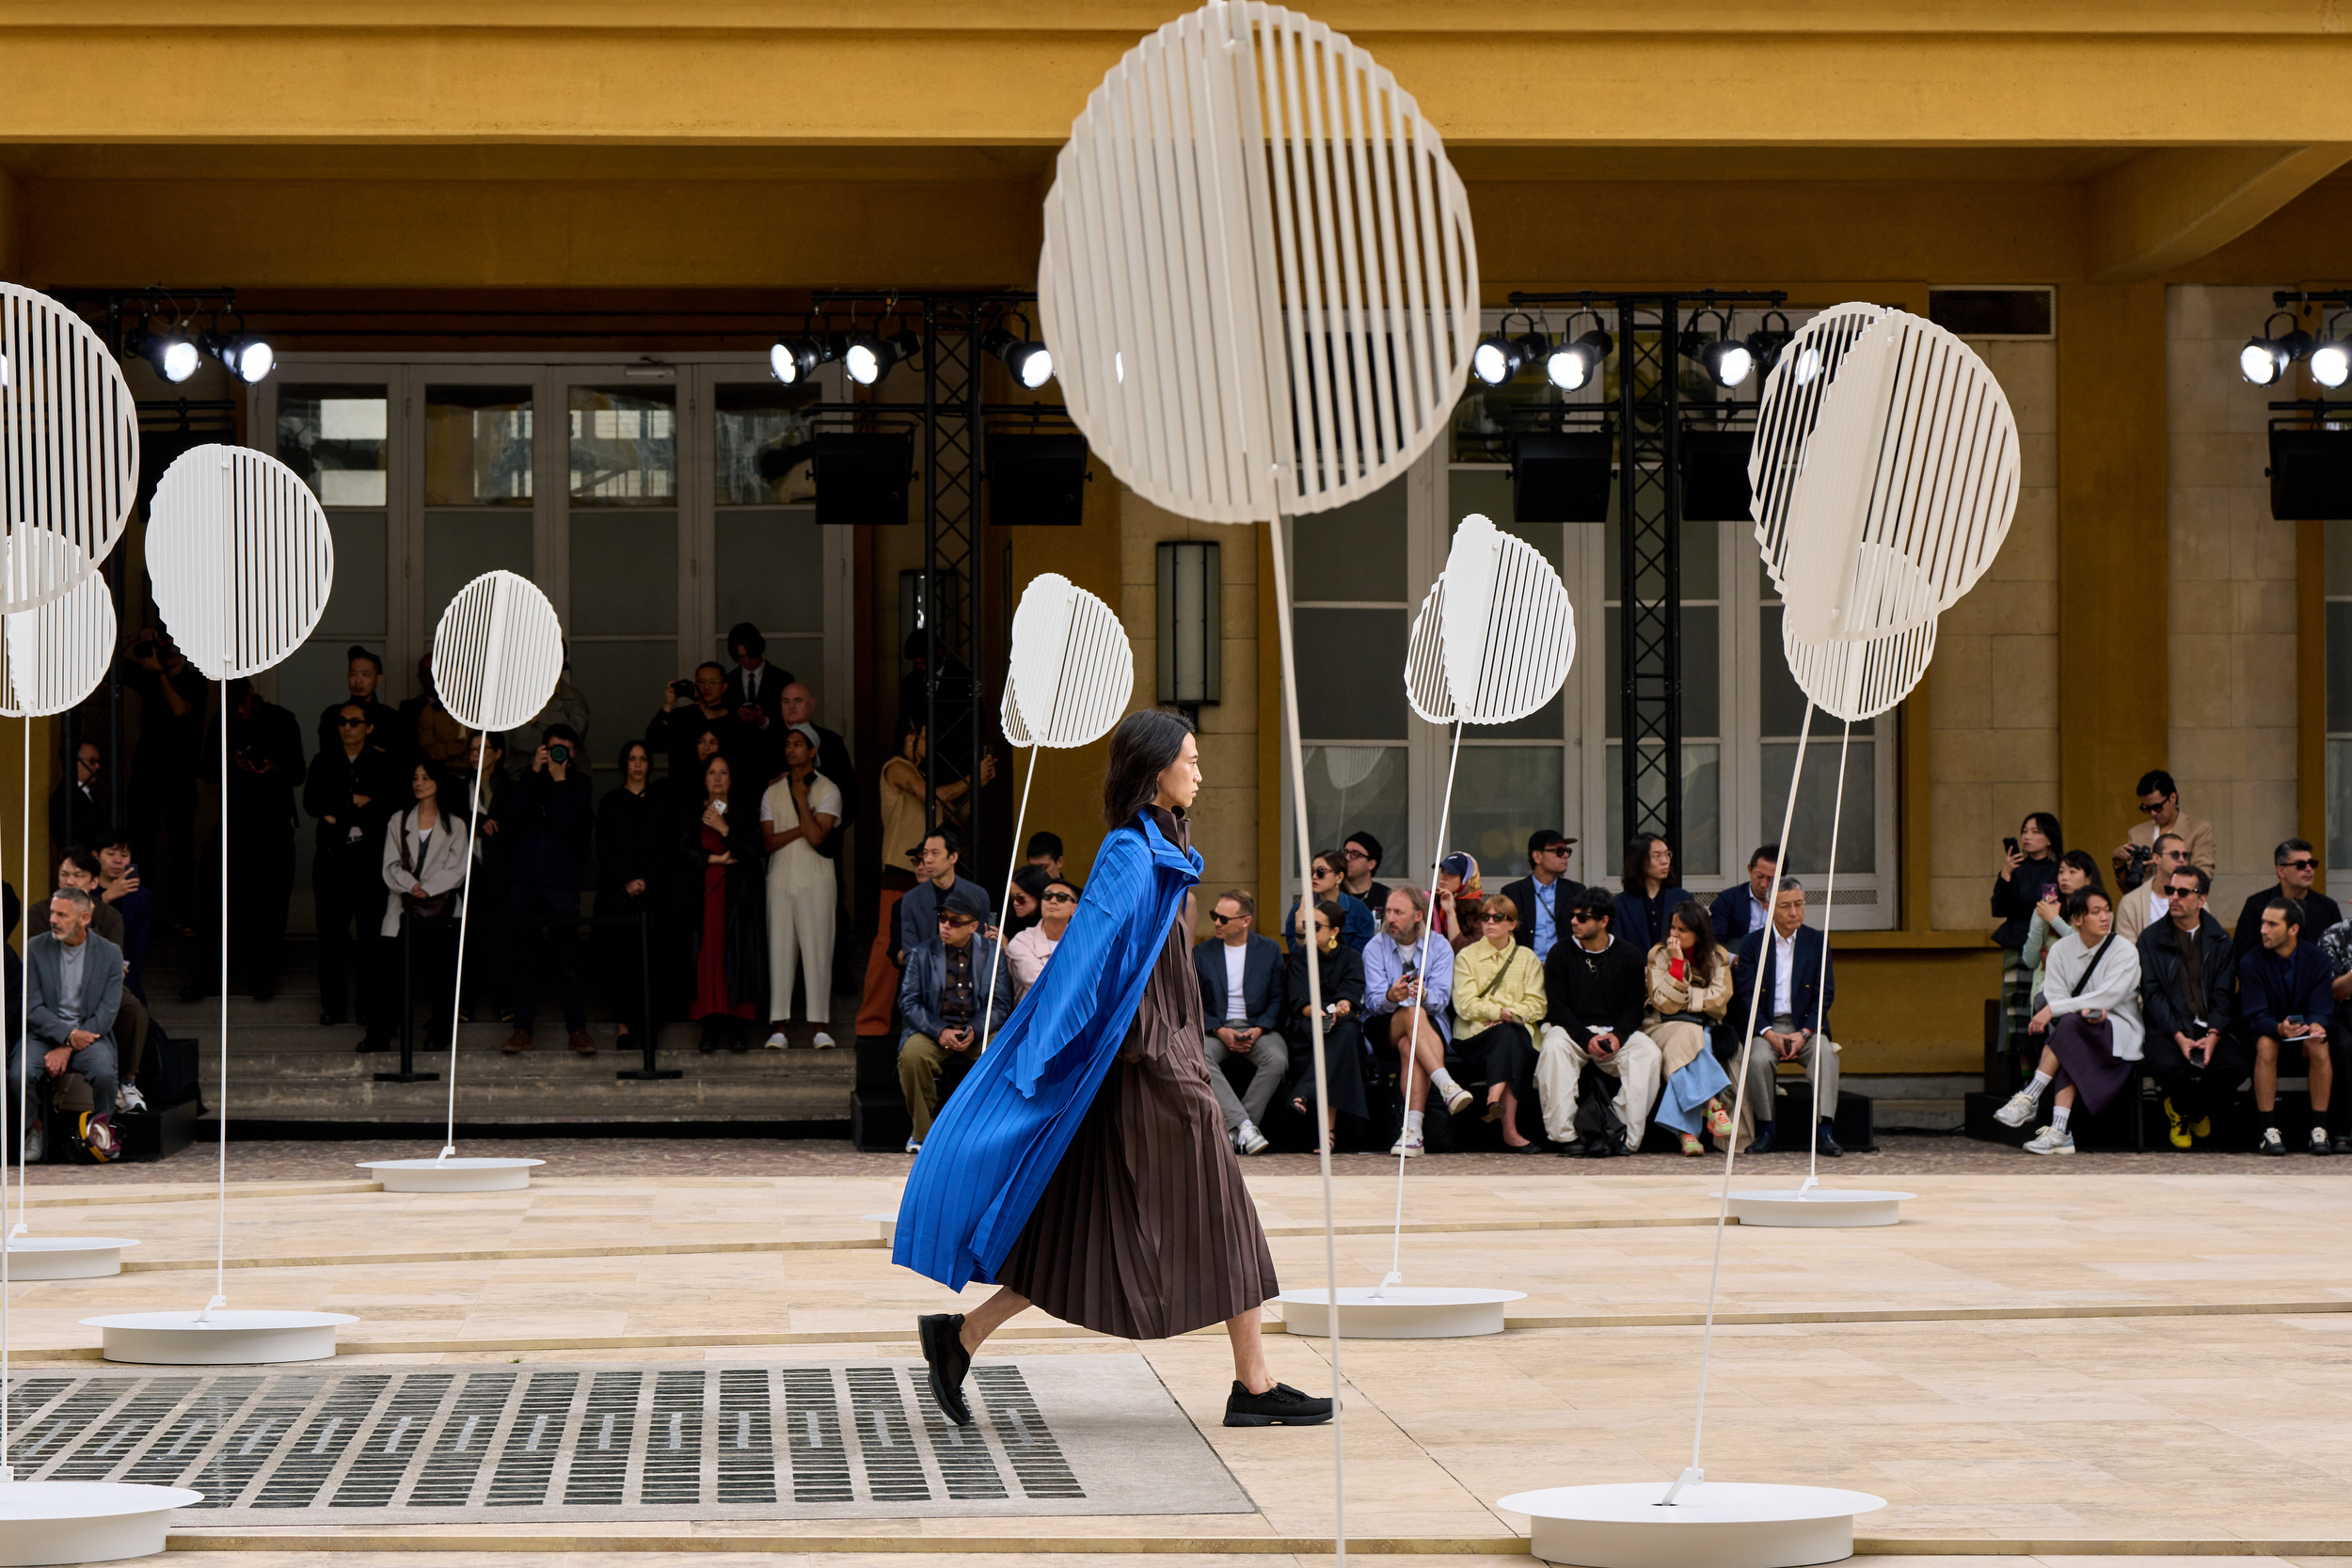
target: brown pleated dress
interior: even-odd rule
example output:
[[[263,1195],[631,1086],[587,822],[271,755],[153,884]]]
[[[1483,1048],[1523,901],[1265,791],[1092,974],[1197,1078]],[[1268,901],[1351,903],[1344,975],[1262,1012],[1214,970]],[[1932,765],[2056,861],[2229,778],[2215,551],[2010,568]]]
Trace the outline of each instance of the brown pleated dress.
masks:
[[[1111,1335],[1140,1339],[1165,1338],[1252,1311],[1279,1290],[1270,1252],[1208,1079],[1200,994],[1184,919],[1179,914],[1148,981],[1135,1021],[1077,1132],[996,1277],[1057,1319]],[[1156,823],[1172,844],[1188,847],[1188,823],[1154,809]]]

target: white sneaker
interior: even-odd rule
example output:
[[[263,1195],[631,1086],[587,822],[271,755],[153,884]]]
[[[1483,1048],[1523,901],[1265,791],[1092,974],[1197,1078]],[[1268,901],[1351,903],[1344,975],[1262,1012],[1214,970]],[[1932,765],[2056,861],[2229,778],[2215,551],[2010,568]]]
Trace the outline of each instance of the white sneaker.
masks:
[[[775,1050],[788,1050],[788,1039],[785,1031],[779,1030],[771,1034],[764,1043],[767,1049]]]
[[[813,1037],[812,1048],[818,1050],[834,1048],[836,1043],[831,1034],[819,1029]]]
[[[2039,1131],[2033,1139],[2023,1146],[2026,1152],[2040,1155],[2073,1155],[2077,1151],[2071,1132],[2059,1132],[2052,1127],[2045,1126]]]
[[[2027,1125],[2039,1109],[2039,1096],[2021,1088],[2000,1108],[1994,1113],[1995,1119],[2005,1126],[2021,1127]]]
[[[1391,1156],[1418,1157],[1425,1152],[1423,1133],[1416,1131],[1407,1131],[1390,1149]]]
[[[1235,1144],[1238,1152],[1244,1155],[1256,1155],[1263,1153],[1270,1147],[1269,1142],[1251,1121],[1245,1119],[1235,1133]]]
[[[918,1153],[921,1146],[919,1142],[914,1138],[910,1137],[905,1144],[905,1152],[911,1155]]]
[[[1446,1099],[1448,1113],[1457,1115],[1468,1109],[1473,1103],[1474,1098],[1471,1092],[1456,1084],[1447,1094]],[[1413,1152],[1419,1153],[1420,1149],[1416,1148]]]
[[[119,1085],[117,1110],[123,1113],[142,1113],[150,1108],[141,1092],[135,1085],[125,1083]]]

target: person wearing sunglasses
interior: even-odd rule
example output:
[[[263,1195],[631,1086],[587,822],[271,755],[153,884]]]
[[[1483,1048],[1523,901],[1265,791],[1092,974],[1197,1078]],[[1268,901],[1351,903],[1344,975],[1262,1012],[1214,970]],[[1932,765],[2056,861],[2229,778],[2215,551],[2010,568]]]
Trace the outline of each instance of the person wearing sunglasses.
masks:
[[[1325,898],[1314,905],[1311,953],[1317,970],[1324,1017],[1323,1136],[1334,1139],[1340,1116],[1360,1122],[1369,1118],[1361,1025],[1365,974],[1360,955],[1347,946],[1343,939],[1343,912],[1337,898]],[[1285,1031],[1293,1069],[1288,1102],[1311,1126],[1317,1123],[1312,1005],[1306,965],[1311,960],[1308,943],[1295,943],[1289,955],[1285,975]]]
[[[383,915],[386,891],[379,873],[384,825],[406,800],[395,765],[373,741],[374,725],[365,703],[346,702],[336,714],[337,744],[320,752],[304,779],[303,809],[313,819],[315,835],[311,875],[316,914],[317,958],[323,1026],[342,1025],[349,1015],[354,972],[358,978],[358,1015],[363,1022],[375,1019],[373,942]]]
[[[1039,978],[1061,940],[1082,896],[1082,889],[1073,882],[1056,876],[1045,881],[1037,896],[1038,921],[1009,940],[1006,950],[1009,972],[1013,984],[1013,998],[1016,1003]]]
[[[2300,837],[2284,840],[2274,848],[2275,888],[2257,891],[2246,899],[2233,934],[2230,960],[2232,974],[2248,954],[2260,948],[2263,911],[2276,897],[2290,900],[2302,911],[2301,928],[2310,942],[2317,942],[2323,934],[2343,922],[2343,911],[2328,895],[2314,889],[2320,865],[2315,849]]]
[[[1498,894],[1485,900],[1480,913],[1483,939],[1462,949],[1456,958],[1452,994],[1456,1021],[1454,1047],[1473,1076],[1486,1084],[1486,1120],[1499,1122],[1504,1147],[1514,1153],[1540,1153],[1542,1141],[1527,1139],[1518,1125],[1520,1105],[1536,1101],[1534,1032],[1549,1013],[1543,967],[1531,949],[1517,940],[1520,912],[1509,897]]]
[[[1205,1057],[1210,1069],[1209,1081],[1235,1149],[1243,1155],[1262,1155],[1270,1145],[1260,1127],[1290,1069],[1289,1044],[1283,1033],[1285,957],[1279,943],[1254,931],[1255,898],[1248,890],[1234,887],[1218,895],[1211,909],[1212,936],[1192,950],[1203,1005]],[[1226,1069],[1227,1061],[1238,1057],[1251,1065],[1251,1080],[1238,1095]]]
[[[2153,769],[2140,776],[2137,791],[2137,808],[2143,819],[2135,825],[2111,857],[2121,888],[2134,889],[2153,871],[2155,838],[2164,832],[2177,833],[2187,847],[2188,862],[2213,877],[2217,862],[2215,832],[2211,822],[2186,815],[2181,808],[2177,786],[2169,770]]]
[[[2191,868],[2185,838],[2176,833],[2163,832],[2154,839],[2146,879],[2138,888],[2119,895],[2115,900],[2114,932],[2120,941],[2135,943],[2145,930],[2170,918],[2169,888],[2173,872]],[[2065,889],[2068,897],[2074,890]]]

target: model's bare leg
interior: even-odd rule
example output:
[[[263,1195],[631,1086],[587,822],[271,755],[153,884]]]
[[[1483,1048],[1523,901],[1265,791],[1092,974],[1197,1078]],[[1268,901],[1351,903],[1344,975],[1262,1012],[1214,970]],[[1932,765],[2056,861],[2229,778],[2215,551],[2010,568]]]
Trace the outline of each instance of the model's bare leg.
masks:
[[[1275,1384],[1264,1359],[1261,1319],[1258,1309],[1252,1309],[1225,1321],[1231,1343],[1235,1377],[1251,1394],[1263,1394]]]
[[[977,1308],[965,1315],[960,1333],[960,1340],[967,1355],[974,1354],[993,1332],[1031,1304],[1029,1299],[1006,1287],[1001,1287]]]

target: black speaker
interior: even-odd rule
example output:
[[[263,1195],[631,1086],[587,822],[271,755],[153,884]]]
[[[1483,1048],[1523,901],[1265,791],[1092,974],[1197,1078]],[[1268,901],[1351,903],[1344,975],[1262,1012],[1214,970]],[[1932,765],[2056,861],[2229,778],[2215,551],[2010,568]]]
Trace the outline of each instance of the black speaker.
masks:
[[[1748,521],[1751,517],[1751,491],[1747,468],[1754,433],[1749,429],[1729,430],[1684,430],[1677,441],[1681,485],[1681,516],[1690,521]]]
[[[985,440],[991,523],[999,526],[1080,526],[1083,520],[1084,486],[1087,481],[1089,455],[1086,438],[1073,434],[990,434]]]
[[[820,524],[872,526],[903,525],[910,521],[907,500],[912,473],[912,437],[905,434],[819,434],[815,438],[816,520]]]
[[[1521,434],[1512,438],[1513,507],[1516,518],[1521,523],[1597,522],[1608,520],[1613,466],[1611,440],[1606,432]]]
[[[2269,431],[2270,461],[2269,475],[2272,515],[2276,520],[2352,519],[2352,430],[2273,428]]]

